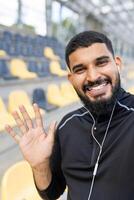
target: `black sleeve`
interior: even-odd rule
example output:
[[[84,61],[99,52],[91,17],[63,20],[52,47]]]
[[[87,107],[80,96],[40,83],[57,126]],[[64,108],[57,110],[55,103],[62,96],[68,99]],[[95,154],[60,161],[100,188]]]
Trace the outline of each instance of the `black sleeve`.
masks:
[[[66,187],[66,183],[61,167],[61,153],[59,141],[58,134],[58,130],[56,134],[55,143],[53,148],[53,152],[51,158],[51,164],[52,176],[52,180],[50,184],[46,190],[41,191],[37,189],[41,197],[46,200],[53,200],[58,199],[60,195],[62,195]]]

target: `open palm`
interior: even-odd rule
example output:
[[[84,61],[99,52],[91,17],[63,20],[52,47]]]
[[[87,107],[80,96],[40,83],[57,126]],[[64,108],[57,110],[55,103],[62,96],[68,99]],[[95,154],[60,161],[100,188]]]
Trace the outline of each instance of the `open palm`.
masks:
[[[45,131],[43,125],[42,116],[41,116],[39,108],[37,104],[34,104],[33,107],[35,114],[35,123],[34,125],[26,110],[24,106],[20,106],[20,111],[22,115],[22,117],[19,116],[18,112],[14,111],[13,116],[15,120],[20,131],[20,134],[17,134],[8,124],[6,127],[7,132],[12,136],[19,145],[21,150],[24,157],[29,163],[32,167],[34,167],[48,161],[52,153],[52,147],[53,149],[55,131],[56,127],[56,123],[54,122],[51,123],[47,134]]]

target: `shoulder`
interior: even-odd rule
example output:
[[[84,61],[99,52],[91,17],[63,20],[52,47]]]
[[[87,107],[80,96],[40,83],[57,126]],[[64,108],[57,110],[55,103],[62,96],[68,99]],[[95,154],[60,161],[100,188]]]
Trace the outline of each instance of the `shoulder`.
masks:
[[[58,126],[58,130],[59,130],[65,125],[70,122],[74,121],[76,118],[80,118],[85,116],[85,115],[89,114],[88,110],[85,109],[87,108],[82,107],[69,113],[64,116],[60,122]]]
[[[134,95],[128,92],[123,90],[122,95],[120,99],[118,101],[119,106],[126,108],[128,110],[130,110],[134,111]]]

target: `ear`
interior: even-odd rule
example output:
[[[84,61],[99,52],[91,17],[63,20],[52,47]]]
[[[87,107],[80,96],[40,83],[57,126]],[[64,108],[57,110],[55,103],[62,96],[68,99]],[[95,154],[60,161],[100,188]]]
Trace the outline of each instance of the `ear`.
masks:
[[[119,72],[121,71],[122,67],[122,61],[120,57],[118,56],[115,57],[115,62]]]

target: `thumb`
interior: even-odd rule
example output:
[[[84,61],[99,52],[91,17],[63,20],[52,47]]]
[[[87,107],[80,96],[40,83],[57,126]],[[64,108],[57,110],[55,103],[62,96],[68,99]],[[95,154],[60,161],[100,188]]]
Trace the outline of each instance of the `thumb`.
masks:
[[[57,125],[57,123],[58,122],[54,121],[52,122],[51,122],[49,127],[48,130],[48,137],[52,139],[53,141],[54,139]]]

